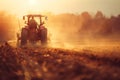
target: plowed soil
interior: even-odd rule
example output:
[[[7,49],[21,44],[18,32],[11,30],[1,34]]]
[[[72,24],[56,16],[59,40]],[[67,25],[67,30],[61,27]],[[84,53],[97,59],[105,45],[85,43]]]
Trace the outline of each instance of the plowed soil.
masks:
[[[20,48],[15,48],[6,43],[5,45],[1,45],[0,48],[0,80],[120,80],[120,57],[118,56],[112,56],[112,54],[120,54],[120,52],[112,51],[103,51],[99,52],[90,50],[88,49],[84,49],[79,51],[71,50],[56,48],[44,48],[40,47],[34,48],[26,48],[28,47]],[[108,53],[110,55],[104,55]]]

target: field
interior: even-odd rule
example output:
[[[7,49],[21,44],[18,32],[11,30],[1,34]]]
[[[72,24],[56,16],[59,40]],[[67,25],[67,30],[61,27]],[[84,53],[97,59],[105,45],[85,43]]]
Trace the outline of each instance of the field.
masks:
[[[120,47],[115,46],[111,48],[107,49],[91,48],[83,48],[78,50],[55,48],[45,48],[41,47],[29,48],[31,47],[17,48],[13,47],[6,43],[6,44],[0,46],[0,80],[120,80]]]

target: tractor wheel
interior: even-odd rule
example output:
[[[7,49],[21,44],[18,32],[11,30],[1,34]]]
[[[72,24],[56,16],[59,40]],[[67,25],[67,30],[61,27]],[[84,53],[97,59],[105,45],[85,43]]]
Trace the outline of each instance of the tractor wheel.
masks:
[[[46,46],[47,44],[47,29],[46,28],[41,30],[41,35],[40,40],[41,38],[41,44],[42,46]]]
[[[26,28],[22,28],[21,35],[21,46],[28,44],[27,43],[28,35],[28,30]]]

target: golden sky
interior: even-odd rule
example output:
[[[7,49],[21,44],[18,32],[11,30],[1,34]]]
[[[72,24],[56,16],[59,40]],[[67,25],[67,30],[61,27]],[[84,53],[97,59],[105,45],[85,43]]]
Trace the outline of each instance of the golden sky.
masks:
[[[120,0],[0,0],[0,10],[8,11],[18,15],[26,14],[27,13],[42,12],[52,12],[56,14],[61,13],[80,13],[84,11],[87,11],[92,13],[96,13],[97,11],[101,11],[106,15],[110,16],[111,15],[116,15],[120,14]]]

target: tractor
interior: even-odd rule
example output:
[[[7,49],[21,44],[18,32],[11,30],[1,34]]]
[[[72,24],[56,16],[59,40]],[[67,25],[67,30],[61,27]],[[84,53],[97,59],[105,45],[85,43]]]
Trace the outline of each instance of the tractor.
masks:
[[[23,16],[23,20],[25,20],[25,24],[27,24],[21,29],[20,34],[21,35],[17,34],[17,39],[18,37],[17,42],[17,44],[18,42],[20,46],[23,46],[29,43],[34,45],[35,44],[39,41],[40,41],[42,46],[46,46],[47,44],[47,29],[44,25],[44,22],[42,20],[43,18],[47,19],[47,17],[42,15],[32,14],[27,15]],[[37,23],[36,19],[39,20]]]

